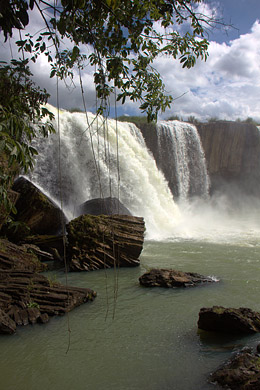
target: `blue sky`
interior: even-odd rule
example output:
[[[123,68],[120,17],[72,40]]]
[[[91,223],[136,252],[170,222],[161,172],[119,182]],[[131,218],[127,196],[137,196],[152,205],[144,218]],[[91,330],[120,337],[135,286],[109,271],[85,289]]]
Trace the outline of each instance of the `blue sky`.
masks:
[[[214,12],[215,16],[227,24],[232,24],[235,28],[218,28],[209,32],[208,38],[210,42],[208,62],[198,62],[192,70],[182,69],[179,63],[169,58],[158,58],[154,65],[161,74],[168,92],[177,99],[169,110],[159,117],[163,119],[176,114],[185,119],[191,115],[203,120],[213,117],[231,120],[238,118],[244,119],[252,117],[260,122],[260,22],[260,0],[207,0],[201,8],[201,12],[209,13]],[[56,106],[57,100],[55,79],[49,79],[49,71],[46,58],[42,57],[32,69],[35,76],[35,81],[42,87],[46,88],[52,95],[50,103]],[[61,107],[65,108],[82,107],[82,99],[79,87],[67,89],[64,84],[60,83],[59,88],[59,102]],[[83,74],[83,80],[88,111],[95,111],[95,91],[92,79],[92,71],[88,67]],[[126,102],[125,106],[117,106],[118,115],[140,115],[137,104]],[[10,46],[13,46],[15,39],[10,44],[4,44],[1,36],[0,45],[1,60],[6,60],[10,55]],[[34,15],[30,28],[35,31],[39,27],[37,15]],[[77,75],[74,82],[78,84]]]
[[[224,34],[218,34],[216,30],[211,38],[220,42],[227,41],[238,38],[242,34],[248,33],[253,24],[257,18],[260,18],[260,0],[219,0],[217,6],[220,16],[222,13],[224,19],[226,23],[230,23],[234,25],[235,29],[230,29],[228,35]],[[207,2],[212,5],[213,1],[212,1]]]

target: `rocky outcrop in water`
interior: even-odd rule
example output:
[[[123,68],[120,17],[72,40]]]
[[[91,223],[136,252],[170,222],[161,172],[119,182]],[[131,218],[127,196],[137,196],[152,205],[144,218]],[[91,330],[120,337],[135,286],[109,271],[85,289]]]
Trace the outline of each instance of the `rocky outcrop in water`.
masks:
[[[224,388],[227,388],[233,390],[260,390],[260,356],[258,353],[254,353],[251,348],[245,348],[240,352],[232,356],[230,360],[225,363],[210,376],[210,381],[218,384]]]
[[[68,251],[70,270],[75,271],[88,271],[102,268],[121,267],[127,267],[138,266],[140,263],[139,257],[143,247],[144,235],[144,220],[140,217],[116,215],[114,216],[99,216],[83,215],[73,220],[67,225]]]
[[[48,322],[50,316],[58,315],[62,315],[76,307],[86,302],[93,300],[96,294],[92,289],[65,286],[34,272],[18,270],[0,270],[0,333],[11,334],[15,332],[18,325],[22,325],[33,324],[37,322],[42,323]]]
[[[260,134],[256,125],[236,122],[219,121],[210,123],[202,123],[197,125],[204,151],[207,163],[208,171],[211,181],[211,187],[214,192],[228,182],[237,184],[242,190],[250,194],[259,194],[260,164],[259,158],[260,152]]]
[[[114,197],[108,197],[106,198],[98,198],[90,200],[84,203],[77,208],[77,214],[80,215],[86,214],[95,215],[114,215],[118,214],[123,215],[131,215],[130,211],[120,202],[120,200]]]
[[[18,178],[13,185],[13,190],[19,193],[20,195],[16,203],[17,215],[16,213],[15,219],[26,224],[30,229],[32,234],[55,234],[58,232],[62,231],[62,218],[65,222],[65,218],[59,207],[55,204],[35,186],[29,181],[23,177]]]
[[[183,272],[170,269],[153,269],[148,272],[142,275],[139,279],[140,285],[147,287],[165,287],[169,288],[188,287],[193,287],[195,286],[215,282],[212,278],[208,277],[195,273]]]
[[[255,312],[248,308],[241,308],[237,309],[233,308],[225,308],[221,306],[214,306],[211,308],[202,308],[199,313],[198,328],[203,330],[210,331],[218,332],[235,333],[248,334],[260,332],[260,313]]]
[[[96,294],[92,289],[64,286],[51,279],[37,273],[46,270],[46,264],[39,262],[38,256],[50,259],[49,254],[40,250],[36,245],[27,244],[19,246],[4,239],[0,239],[0,333],[11,334],[15,332],[18,325],[23,325],[47,322],[50,316],[61,315],[86,302],[93,300]]]

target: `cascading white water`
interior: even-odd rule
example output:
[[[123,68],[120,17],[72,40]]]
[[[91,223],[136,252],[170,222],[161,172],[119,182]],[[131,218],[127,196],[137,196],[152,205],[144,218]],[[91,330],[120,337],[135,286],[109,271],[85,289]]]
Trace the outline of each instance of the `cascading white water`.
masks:
[[[148,238],[160,239],[167,237],[180,222],[180,212],[173,199],[171,192],[163,175],[158,169],[152,156],[146,147],[141,132],[134,124],[96,118],[93,114],[75,113],[59,111],[60,147],[58,134],[52,135],[47,139],[38,139],[36,147],[39,152],[35,168],[30,177],[33,182],[45,190],[47,194],[59,204],[60,196],[60,181],[59,164],[61,168],[62,193],[64,210],[69,218],[74,217],[74,209],[82,203],[93,198],[110,196],[119,198],[122,203],[128,208],[133,215],[144,216]],[[57,115],[57,110],[51,106],[52,111]]]
[[[182,178],[182,197],[175,203],[168,185],[169,179],[158,169],[153,156],[148,150],[141,133],[134,124],[112,120],[97,119],[93,114],[88,114],[88,121],[85,114],[61,111],[59,116],[60,140],[57,133],[46,139],[37,138],[35,146],[39,152],[35,168],[29,178],[56,202],[60,205],[60,182],[64,210],[69,220],[75,216],[74,209],[85,201],[100,197],[117,197],[130,211],[133,215],[144,217],[146,225],[146,239],[167,240],[191,239],[224,242],[241,241],[259,237],[260,227],[252,216],[252,205],[256,204],[254,210],[259,209],[259,200],[241,201],[241,207],[233,209],[238,203],[230,204],[223,194],[206,199],[209,184],[206,172],[204,156],[195,127],[177,122],[163,122],[158,126],[165,139],[161,138],[161,156],[170,171]],[[175,170],[175,153],[179,154],[179,169]],[[188,195],[196,188],[195,194],[200,196],[187,200]],[[57,109],[50,107],[56,116]],[[183,127],[185,131],[181,134]]]
[[[190,195],[197,195],[208,198],[210,182],[208,177],[206,163],[204,153],[197,130],[195,126],[187,123],[176,121],[162,121],[157,124],[159,164],[165,173],[171,187],[176,186],[178,187],[178,196],[180,201],[186,201]],[[166,161],[167,166],[164,165]]]

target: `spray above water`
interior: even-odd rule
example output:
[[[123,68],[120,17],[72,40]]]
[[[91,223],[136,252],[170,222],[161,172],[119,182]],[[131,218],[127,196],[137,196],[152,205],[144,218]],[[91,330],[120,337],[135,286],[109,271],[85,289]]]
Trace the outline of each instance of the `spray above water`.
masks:
[[[74,211],[79,205],[88,200],[99,197],[117,197],[133,215],[144,217],[147,231],[147,237],[157,239],[168,236],[169,232],[173,232],[181,217],[179,209],[174,200],[163,174],[159,171],[153,158],[146,147],[141,132],[134,124],[98,118],[92,114],[88,114],[88,121],[85,114],[62,111],[59,116],[60,120],[59,126],[60,132],[60,162],[58,153],[59,143],[58,134],[52,135],[47,139],[38,139],[36,147],[39,152],[34,170],[30,178],[35,184],[45,188],[46,192],[57,201],[59,197],[59,190],[60,184],[58,167],[61,166],[61,178],[64,210],[70,219],[75,215]],[[56,110],[52,108],[55,114]]]
[[[223,196],[208,198],[209,184],[204,155],[195,126],[175,122],[161,122],[157,127],[161,157],[177,178],[180,196],[178,202],[174,201],[169,185],[162,171],[158,169],[153,156],[147,148],[141,132],[134,124],[109,120],[89,114],[60,111],[59,120],[60,140],[57,133],[46,139],[37,139],[35,146],[39,152],[34,170],[29,179],[42,188],[56,203],[60,204],[60,181],[63,203],[63,208],[69,220],[76,216],[75,211],[79,205],[94,198],[103,197],[117,197],[133,215],[144,217],[146,228],[146,239],[161,240],[183,240],[183,239],[220,242],[233,242],[239,240],[243,242],[256,242],[260,236],[259,218],[253,222],[248,212],[241,213],[233,212]],[[189,199],[191,193],[199,196]],[[51,106],[52,111],[57,115],[57,110]],[[59,165],[61,169],[61,181],[60,176]]]

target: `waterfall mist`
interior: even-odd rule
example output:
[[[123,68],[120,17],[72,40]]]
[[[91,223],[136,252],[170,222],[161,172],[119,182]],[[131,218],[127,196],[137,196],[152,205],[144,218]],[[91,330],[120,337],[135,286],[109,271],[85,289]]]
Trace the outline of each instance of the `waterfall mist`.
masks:
[[[260,226],[252,207],[259,204],[258,199],[253,198],[249,201],[238,195],[238,190],[231,191],[231,196],[217,192],[213,197],[209,197],[209,181],[203,149],[195,126],[175,121],[157,123],[157,129],[159,164],[147,147],[141,131],[132,123],[120,122],[110,119],[97,118],[92,114],[59,112],[59,132],[46,139],[38,139],[34,141],[39,152],[34,171],[30,174],[29,179],[60,205],[62,193],[62,205],[68,219],[78,216],[75,211],[79,205],[89,200],[100,197],[117,197],[133,215],[144,217],[146,225],[146,238],[156,240],[169,240],[189,239],[231,242],[249,237],[254,240],[259,237]],[[178,188],[178,197],[172,195],[174,186]],[[57,109],[50,107],[57,117]]]

